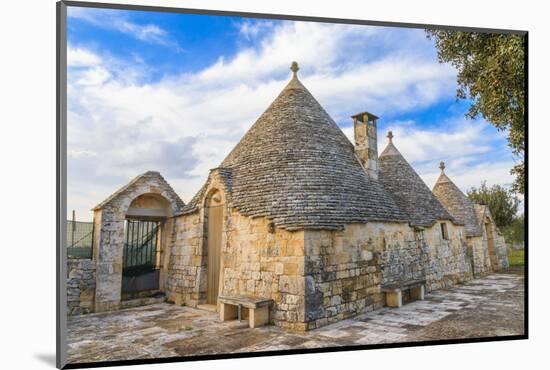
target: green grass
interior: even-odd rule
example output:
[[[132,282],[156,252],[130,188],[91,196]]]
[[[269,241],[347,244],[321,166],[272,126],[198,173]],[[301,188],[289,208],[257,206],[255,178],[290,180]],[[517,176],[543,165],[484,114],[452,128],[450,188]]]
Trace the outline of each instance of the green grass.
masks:
[[[523,266],[524,264],[524,249],[517,249],[517,250],[510,248],[509,250],[508,257],[510,266]]]

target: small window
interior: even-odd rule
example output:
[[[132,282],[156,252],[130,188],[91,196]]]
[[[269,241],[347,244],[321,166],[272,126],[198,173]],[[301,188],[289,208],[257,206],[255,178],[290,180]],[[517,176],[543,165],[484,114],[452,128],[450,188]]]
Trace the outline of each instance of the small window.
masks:
[[[442,238],[444,240],[449,240],[448,232],[446,223],[442,223],[440,224],[441,228],[441,232]]]

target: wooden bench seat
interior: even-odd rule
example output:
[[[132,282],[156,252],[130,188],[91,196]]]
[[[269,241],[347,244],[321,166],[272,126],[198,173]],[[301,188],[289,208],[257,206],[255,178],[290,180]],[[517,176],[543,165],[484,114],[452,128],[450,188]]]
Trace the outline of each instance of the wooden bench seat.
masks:
[[[403,304],[403,296],[402,292],[408,290],[411,300],[423,300],[425,292],[425,280],[410,280],[408,281],[394,282],[386,284],[382,284],[381,289],[382,292],[385,293],[386,299],[386,305],[389,307],[401,307]]]
[[[273,300],[251,296],[241,295],[225,295],[218,297],[218,302],[220,305],[220,320],[225,321],[235,319],[241,320],[246,312],[243,312],[243,308],[245,309],[248,317],[249,327],[253,328],[264,325],[269,324],[269,307],[273,304]]]

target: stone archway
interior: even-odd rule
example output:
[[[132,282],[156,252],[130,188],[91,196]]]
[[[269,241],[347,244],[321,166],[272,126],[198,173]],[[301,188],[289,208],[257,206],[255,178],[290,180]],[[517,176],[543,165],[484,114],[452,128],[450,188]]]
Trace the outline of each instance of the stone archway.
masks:
[[[167,258],[172,237],[173,223],[173,216],[181,212],[184,203],[159,173],[150,171],[137,177],[94,208],[94,230],[93,255],[96,265],[96,277],[95,312],[119,310],[122,298],[122,278],[124,266],[124,250],[126,225],[128,219],[152,219],[163,220],[163,239],[161,243],[161,250],[166,251],[160,258],[159,265],[163,265]],[[163,286],[164,275],[161,270],[159,277],[159,288]]]
[[[121,291],[121,299],[126,300],[150,296],[164,291],[164,285],[167,264],[164,260],[167,253],[167,244],[168,240],[166,231],[171,229],[173,213],[168,200],[158,193],[147,193],[139,196],[132,201],[126,213],[124,228],[125,239],[124,243]]]

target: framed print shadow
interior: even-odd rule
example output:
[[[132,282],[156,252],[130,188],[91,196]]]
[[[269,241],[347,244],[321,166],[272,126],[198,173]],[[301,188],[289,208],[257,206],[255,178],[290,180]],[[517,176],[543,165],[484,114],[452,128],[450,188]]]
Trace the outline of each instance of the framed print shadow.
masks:
[[[520,339],[527,339],[527,160],[527,32],[342,19],[65,1],[57,3],[57,129],[58,133],[57,242],[57,367],[70,368],[167,362]]]

